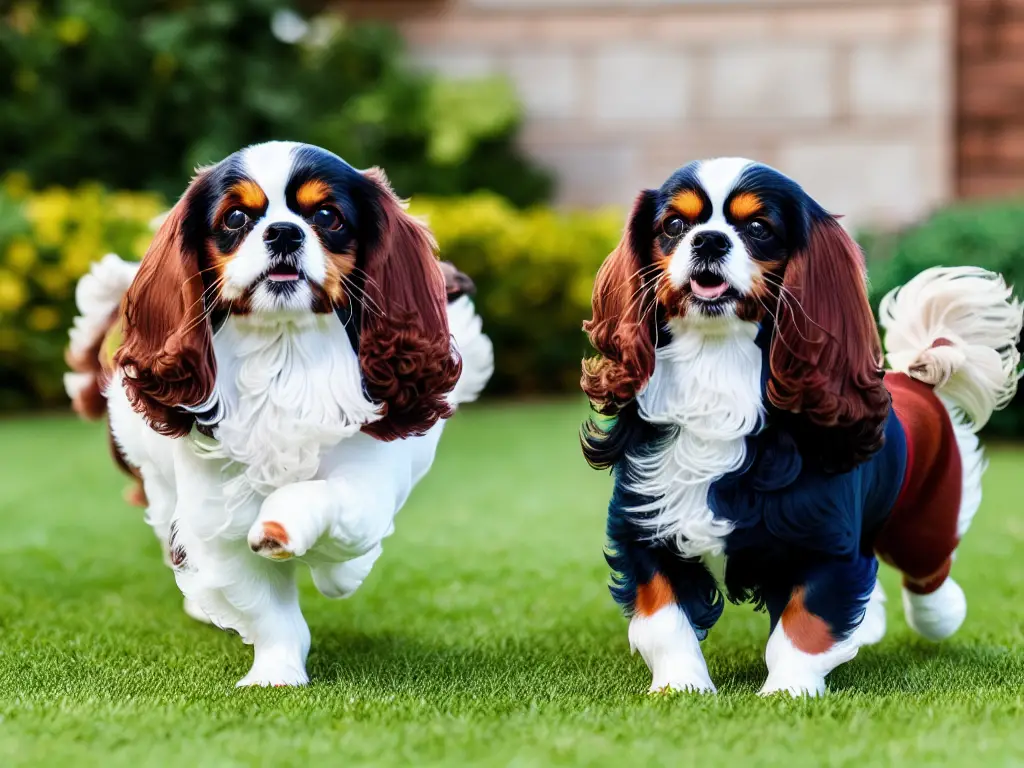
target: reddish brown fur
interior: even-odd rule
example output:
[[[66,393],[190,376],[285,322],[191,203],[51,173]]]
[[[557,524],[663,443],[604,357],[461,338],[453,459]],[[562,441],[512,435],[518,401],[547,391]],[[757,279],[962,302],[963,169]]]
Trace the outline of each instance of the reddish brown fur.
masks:
[[[184,241],[183,227],[192,197],[202,180],[200,175],[193,183],[165,220],[150,246],[123,301],[124,340],[114,359],[124,371],[124,385],[131,404],[157,432],[176,438],[190,432],[195,417],[177,408],[182,405],[195,406],[207,400],[213,389],[216,371],[209,321],[205,314],[203,297],[204,285],[200,272],[198,251]]]
[[[793,592],[790,600],[783,612],[781,619],[782,626],[786,635],[798,650],[811,654],[820,654],[830,649],[835,642],[828,624],[825,620],[811,613],[806,607],[804,599],[804,587],[798,587]]]
[[[838,470],[863,461],[881,446],[882,426],[889,409],[889,397],[881,379],[881,345],[867,298],[863,260],[859,247],[832,218],[813,226],[806,249],[792,256],[784,272],[784,287],[777,306],[777,321],[769,356],[771,375],[767,390],[770,402],[781,410],[800,415],[816,427],[841,428],[845,433],[831,433],[831,442],[842,445],[830,459]]]
[[[651,616],[674,600],[674,594],[670,583],[666,577],[659,573],[655,573],[651,580],[647,583],[638,585],[635,605],[634,609],[636,614],[645,617]]]
[[[892,396],[893,409],[904,427],[907,439],[907,472],[900,495],[884,527],[874,543],[880,557],[903,572],[905,585],[910,591],[925,594],[934,591],[945,581],[951,567],[951,557],[959,542],[957,530],[962,496],[962,465],[953,427],[948,412],[932,388],[901,373],[886,373],[885,383]]]
[[[426,226],[405,212],[382,172],[375,170],[366,175],[378,187],[380,239],[367,253],[365,290],[369,299],[362,310],[359,348],[360,362],[368,396],[382,405],[383,419],[364,428],[365,432],[381,440],[392,440],[424,433],[438,421],[451,415],[452,410],[446,398],[457,382],[461,371],[461,361],[453,357],[448,323],[444,280],[435,252],[436,246]]]
[[[654,347],[650,326],[653,322],[654,308],[646,290],[641,290],[641,256],[633,251],[632,229],[645,198],[642,194],[637,200],[628,226],[618,246],[607,258],[598,272],[592,298],[593,317],[582,326],[599,356],[584,360],[581,386],[596,409],[609,415],[632,399],[654,372]]]

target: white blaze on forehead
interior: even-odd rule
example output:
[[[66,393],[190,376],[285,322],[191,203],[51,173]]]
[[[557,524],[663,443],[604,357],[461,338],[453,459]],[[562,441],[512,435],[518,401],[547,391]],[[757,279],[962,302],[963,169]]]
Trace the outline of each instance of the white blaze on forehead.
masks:
[[[277,205],[287,210],[285,192],[292,170],[294,159],[294,150],[302,145],[292,142],[284,142],[276,141],[251,146],[245,149],[242,154],[243,172],[263,189],[269,201],[268,215]]]
[[[680,287],[689,282],[693,267],[692,250],[694,236],[702,232],[715,231],[724,233],[731,241],[731,250],[722,263],[722,273],[727,282],[743,294],[751,290],[756,269],[744,244],[735,228],[727,220],[725,214],[725,202],[736,186],[742,174],[754,162],[744,158],[718,158],[699,162],[696,171],[697,179],[711,203],[711,215],[708,220],[690,229],[678,244],[670,260],[668,272],[669,278],[674,285]]]
[[[225,269],[226,280],[223,290],[225,298],[233,299],[239,296],[270,267],[270,255],[262,237],[267,227],[275,223],[291,223],[297,225],[305,235],[304,244],[299,253],[299,267],[308,278],[321,285],[325,279],[327,258],[316,234],[304,219],[288,207],[285,193],[293,171],[296,150],[304,146],[300,143],[275,141],[251,146],[241,152],[241,172],[261,187],[267,198],[267,209],[248,234]],[[275,302],[264,286],[259,286],[253,296],[253,309],[273,306]],[[303,306],[308,303],[308,287],[293,294],[294,303]]]
[[[721,217],[724,221],[724,210],[725,202],[729,195],[735,188],[744,170],[754,163],[750,160],[743,158],[716,158],[716,159],[701,161],[697,169],[697,176],[712,204],[713,213],[712,218]]]

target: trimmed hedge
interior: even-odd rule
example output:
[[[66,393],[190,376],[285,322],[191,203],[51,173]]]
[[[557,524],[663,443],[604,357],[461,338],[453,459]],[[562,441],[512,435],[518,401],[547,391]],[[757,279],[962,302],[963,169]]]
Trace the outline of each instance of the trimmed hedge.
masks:
[[[876,310],[881,299],[889,290],[903,284],[923,270],[935,266],[979,266],[1002,274],[1018,296],[1024,296],[1024,200],[1004,200],[955,204],[938,212],[922,223],[901,233],[888,235],[867,233],[861,240],[868,258],[872,306]],[[1024,435],[1024,394],[1019,394],[1007,409],[994,415],[985,431],[989,434],[1004,437],[1019,437]]]

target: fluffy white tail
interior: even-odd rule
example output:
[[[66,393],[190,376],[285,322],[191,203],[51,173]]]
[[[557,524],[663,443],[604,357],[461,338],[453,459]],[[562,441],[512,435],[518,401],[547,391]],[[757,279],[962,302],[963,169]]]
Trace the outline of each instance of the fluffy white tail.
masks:
[[[880,321],[885,333],[885,348],[890,367],[932,386],[948,405],[959,428],[977,432],[986,424],[993,412],[1006,406],[1016,393],[1019,374],[1020,355],[1016,345],[1022,329],[1022,308],[1000,275],[975,267],[929,268],[884,297],[880,307]]]
[[[69,345],[66,356],[71,371],[64,376],[65,389],[77,412],[86,417],[95,418],[101,416],[105,409],[105,401],[102,394],[99,352],[104,339],[114,321],[122,299],[134,278],[138,268],[138,263],[125,261],[113,254],[108,254],[92,266],[89,272],[81,278],[76,287],[76,305],[79,312],[69,332]]]
[[[448,318],[450,331],[454,339],[456,348],[462,358],[463,367],[459,381],[449,396],[450,401],[456,405],[476,400],[492,375],[494,366],[492,342],[482,331],[482,321],[468,295],[464,295],[448,303]]]

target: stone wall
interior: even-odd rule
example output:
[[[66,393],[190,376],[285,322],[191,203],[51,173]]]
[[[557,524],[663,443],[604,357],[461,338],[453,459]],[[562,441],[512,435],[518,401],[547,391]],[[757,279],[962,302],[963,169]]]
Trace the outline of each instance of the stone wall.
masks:
[[[959,72],[958,93],[958,193],[967,196],[988,196],[1022,192],[1024,188],[1024,0],[959,0],[960,21],[958,31]]]
[[[847,215],[850,222],[896,224],[914,220],[950,196],[952,189],[953,0],[718,0],[376,0],[339,3],[344,10],[396,19],[420,64],[457,78],[504,72],[516,85],[528,115],[523,141],[527,149],[558,173],[558,202],[569,206],[628,205],[638,188],[657,185],[679,164],[698,157],[738,154],[763,160],[794,176],[829,209]]]

